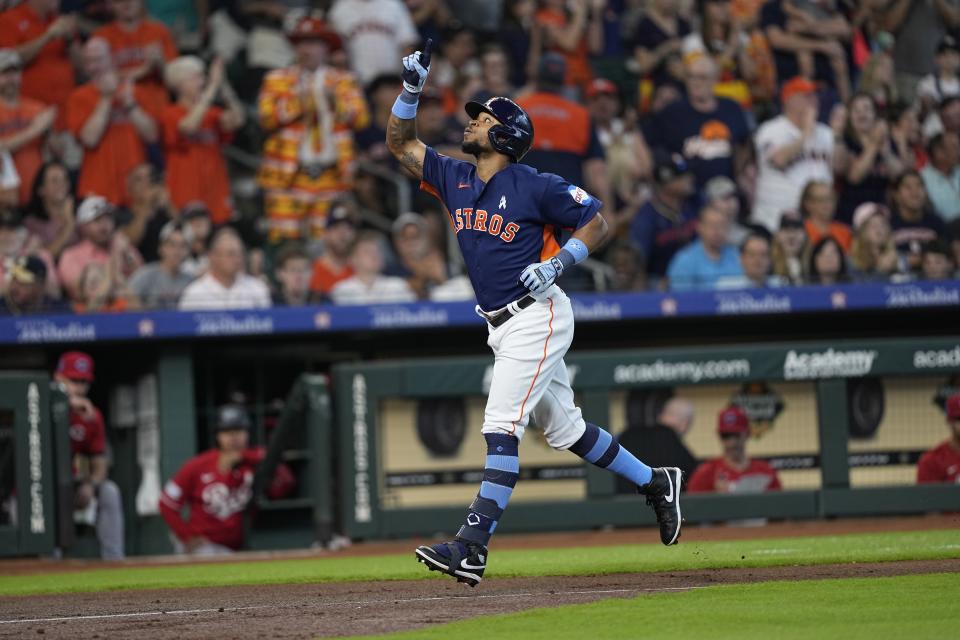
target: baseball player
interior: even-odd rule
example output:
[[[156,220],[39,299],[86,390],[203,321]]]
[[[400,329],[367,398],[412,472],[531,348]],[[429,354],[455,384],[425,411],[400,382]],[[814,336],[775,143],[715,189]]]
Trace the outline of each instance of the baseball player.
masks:
[[[946,421],[950,431],[950,438],[923,454],[918,463],[917,470],[917,483],[953,483],[960,484],[960,394],[954,394],[948,397],[945,405]]]
[[[69,433],[73,465],[75,521],[95,525],[102,558],[108,560],[119,560],[125,558],[124,533],[124,517],[121,492],[117,484],[108,478],[107,440],[103,415],[88,397],[89,390],[94,381],[94,361],[90,355],[76,350],[61,354],[54,376],[55,381],[60,384],[67,395],[69,404]]]
[[[477,313],[486,319],[495,362],[482,430],[487,444],[484,480],[454,541],[417,548],[417,560],[474,587],[481,581],[486,566],[488,542],[508,503],[519,473],[518,444],[531,417],[542,429],[549,444],[559,450],[569,450],[588,461],[630,479],[655,511],[664,545],[674,544],[680,535],[681,515],[679,500],[682,472],[674,467],[651,469],[625,450],[604,429],[584,421],[574,399],[563,357],[572,343],[574,323],[570,300],[554,282],[566,271],[586,258],[605,238],[608,226],[599,212],[603,204],[582,189],[553,174],[542,174],[518,162],[532,145],[534,130],[527,113],[503,96],[464,105],[470,120],[463,134],[462,150],[476,157],[476,165],[443,156],[417,139],[415,118],[419,96],[429,72],[431,40],[423,51],[403,58],[403,90],[394,105],[387,127],[386,144],[401,164],[422,180],[421,188],[436,195],[447,208],[478,302]],[[556,239],[559,229],[573,229],[573,237],[561,248]]]
[[[227,555],[243,547],[243,514],[253,496],[253,482],[256,465],[262,461],[266,453],[264,447],[248,448],[248,434],[251,424],[245,410],[237,405],[224,405],[219,409],[215,426],[217,447],[189,459],[165,486],[159,502],[160,513],[171,529],[173,546],[177,553],[201,556]],[[295,487],[294,475],[286,465],[279,464],[265,494],[275,500],[289,495]],[[181,512],[185,505],[189,506],[189,520],[185,520]]]

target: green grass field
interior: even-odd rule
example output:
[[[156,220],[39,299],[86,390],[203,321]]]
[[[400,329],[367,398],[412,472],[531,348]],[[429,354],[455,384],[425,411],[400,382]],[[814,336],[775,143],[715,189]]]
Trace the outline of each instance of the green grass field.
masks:
[[[589,604],[528,610],[523,612],[439,625],[420,630],[375,637],[392,639],[441,639],[474,637],[481,628],[484,640],[514,639],[535,640],[651,638],[692,639],[734,638],[738,640],[805,639],[840,638],[844,640],[894,638],[922,639],[955,637],[960,625],[959,586],[956,574],[933,574],[888,578],[823,580],[796,582],[774,582],[711,587],[678,593],[647,595],[632,599],[612,599]]]
[[[960,558],[960,536],[956,530],[929,531],[721,542],[686,543],[667,549],[657,544],[572,548],[559,553],[555,550],[491,550],[488,576],[503,577],[561,575],[598,575],[615,573],[739,567],[754,567],[948,558]],[[414,562],[411,547],[410,554],[372,557],[344,557],[208,564],[200,571],[191,565],[116,568],[22,576],[0,576],[0,596],[85,592],[131,589],[270,584],[286,584],[349,581],[426,579],[431,575]]]

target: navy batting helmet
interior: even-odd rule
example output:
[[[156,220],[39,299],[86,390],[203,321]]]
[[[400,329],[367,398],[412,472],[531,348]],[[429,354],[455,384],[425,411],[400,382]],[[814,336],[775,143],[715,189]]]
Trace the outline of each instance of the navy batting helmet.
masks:
[[[472,119],[476,119],[480,113],[488,113],[496,118],[501,123],[491,127],[488,132],[488,136],[493,149],[500,153],[510,156],[514,162],[519,161],[529,150],[532,144],[534,136],[534,129],[531,119],[525,111],[513,101],[505,97],[492,97],[484,103],[472,101],[466,103],[465,110]]]
[[[250,418],[245,410],[242,406],[235,404],[226,404],[218,408],[216,422],[214,431],[241,430],[249,430],[251,426]]]

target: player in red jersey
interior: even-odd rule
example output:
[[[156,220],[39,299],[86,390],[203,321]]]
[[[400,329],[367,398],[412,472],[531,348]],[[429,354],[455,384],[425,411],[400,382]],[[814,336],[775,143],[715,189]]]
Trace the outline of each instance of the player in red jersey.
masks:
[[[689,481],[688,490],[694,492],[755,493],[782,489],[781,483],[775,470],[766,462],[749,458],[746,452],[746,445],[750,432],[749,418],[739,407],[732,406],[721,411],[718,417],[718,434],[721,439],[724,452],[722,456],[704,463],[699,466]]]
[[[947,398],[945,409],[946,413],[946,421],[951,433],[951,437],[926,453],[919,460],[917,470],[917,483],[953,483],[960,484],[960,394],[954,394]]]
[[[90,386],[94,379],[94,361],[87,353],[72,351],[63,354],[59,360],[54,376],[55,380],[63,385],[69,400],[69,430],[75,490],[76,521],[95,526],[103,559],[115,560],[124,558],[124,522],[122,502],[118,486],[107,478],[108,466],[106,451],[106,437],[103,416],[87,397]]]
[[[253,496],[253,482],[256,465],[262,461],[266,452],[263,447],[249,448],[248,443],[249,418],[242,407],[235,405],[225,405],[220,408],[216,425],[216,447],[189,459],[165,486],[159,502],[160,513],[172,530],[174,548],[177,553],[197,555],[226,555],[243,547],[243,514]],[[295,485],[293,474],[286,465],[280,464],[266,492],[272,500],[290,495]],[[189,520],[184,519],[181,512],[184,505],[189,506]]]

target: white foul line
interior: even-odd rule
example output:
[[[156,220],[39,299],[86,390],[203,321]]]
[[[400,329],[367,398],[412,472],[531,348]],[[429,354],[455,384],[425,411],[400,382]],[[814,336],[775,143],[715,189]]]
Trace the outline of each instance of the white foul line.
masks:
[[[390,599],[394,604],[462,599],[481,599],[530,597],[544,595],[582,595],[648,592],[683,591],[704,588],[700,586],[688,587],[640,588],[571,591],[529,592],[498,594],[456,595],[395,599]],[[253,606],[183,610],[154,611],[126,613],[86,615],[29,619],[0,620],[0,625],[12,624],[88,620],[101,619],[193,614],[218,612],[222,613],[247,610],[270,608],[277,608],[277,605],[259,605]],[[328,606],[384,604],[383,600],[359,600],[355,601],[342,601],[318,602],[315,606],[323,607]]]

